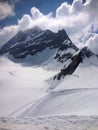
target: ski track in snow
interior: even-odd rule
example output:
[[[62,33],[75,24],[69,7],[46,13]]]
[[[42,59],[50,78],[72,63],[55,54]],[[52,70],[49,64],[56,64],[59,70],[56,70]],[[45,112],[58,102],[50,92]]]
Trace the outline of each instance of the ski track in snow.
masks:
[[[36,100],[32,102],[30,102],[26,104],[20,108],[10,114],[9,117],[15,117],[15,116],[19,118],[24,118],[27,116],[25,115],[30,116],[32,112],[32,117],[36,117],[37,115],[43,108],[47,103],[49,101],[51,101],[55,98],[59,96],[63,96],[64,95],[65,96],[66,94],[66,96],[70,94],[70,95],[76,93],[82,92],[91,91],[95,90],[98,91],[98,88],[78,88],[74,89],[70,89],[58,91],[52,91],[44,96],[38,100]],[[30,103],[31,107],[28,107],[27,110],[24,110],[26,111],[21,114],[19,116],[18,114],[21,109],[23,109],[29,105]]]

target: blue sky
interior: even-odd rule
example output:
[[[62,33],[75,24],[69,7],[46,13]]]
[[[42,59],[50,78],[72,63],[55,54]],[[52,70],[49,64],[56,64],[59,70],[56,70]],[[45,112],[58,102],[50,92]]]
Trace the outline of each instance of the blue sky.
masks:
[[[2,28],[2,27],[14,24],[17,24],[17,19],[21,19],[21,17],[25,14],[30,14],[30,10],[33,6],[38,8],[43,14],[48,14],[50,12],[54,13],[52,14],[55,15],[55,11],[57,8],[58,7],[62,4],[60,3],[67,2],[70,4],[72,4],[73,0],[0,0],[0,2],[4,3],[6,2],[10,3],[8,4],[12,6],[13,5],[14,5],[14,9],[13,10],[15,14],[11,16],[8,16],[1,20],[0,21],[0,28]],[[85,0],[82,1],[85,2]]]
[[[56,8],[60,6],[60,4],[66,1],[70,4],[72,4],[72,1],[74,0],[18,0],[20,1],[12,0],[2,0],[0,1],[4,3],[5,1],[9,3],[10,5],[14,5],[14,11],[15,15],[13,16],[8,16],[5,18],[1,20],[0,21],[0,26],[1,28],[5,26],[7,26],[11,24],[11,25],[13,24],[17,24],[17,19],[22,19],[20,18],[24,15],[22,14],[30,14],[30,10],[33,6],[38,8],[43,14],[48,14],[49,12],[53,12],[54,16],[55,14],[55,12]],[[17,1],[13,3],[12,1]]]

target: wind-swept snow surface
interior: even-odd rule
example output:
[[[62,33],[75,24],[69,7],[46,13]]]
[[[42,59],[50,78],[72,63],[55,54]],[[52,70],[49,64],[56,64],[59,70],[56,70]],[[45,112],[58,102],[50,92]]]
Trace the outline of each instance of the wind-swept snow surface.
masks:
[[[88,59],[85,59],[83,62],[73,74],[73,75],[66,76],[65,78],[60,81],[54,80],[50,80],[49,85],[50,83],[50,86],[48,92],[45,96],[40,99],[35,102],[37,103],[32,104],[26,111],[19,115],[19,118],[30,118],[38,116],[51,115],[57,114],[72,115],[86,115],[84,116],[98,115],[98,87],[97,83],[98,75],[98,63],[96,57],[93,57],[93,61],[92,58]]]
[[[52,77],[55,75],[56,71],[49,71],[44,69],[44,66],[43,68],[39,67],[24,67],[20,65],[22,64],[17,64],[12,62],[6,58],[2,57],[3,58],[0,58],[1,62],[0,63],[0,75],[1,73],[0,80],[0,116],[6,116],[8,115],[13,117],[24,118],[30,118],[38,116],[51,115],[57,114],[70,115],[86,115],[84,116],[98,115],[98,88],[97,84],[98,74],[98,66],[97,59],[94,57],[89,59],[85,59],[83,62],[73,74],[74,75],[69,75],[64,78],[60,81],[56,80],[54,80],[50,77]],[[48,91],[46,91],[47,89],[48,87]]]
[[[98,100],[97,102],[98,96],[98,89],[87,89],[83,88],[85,89],[71,89],[63,91],[56,92],[52,92],[41,100],[41,101],[36,104],[33,105],[19,117],[23,118],[23,117],[27,118],[36,116],[49,115],[59,114],[70,115],[89,115],[87,116],[94,115],[98,115]]]
[[[1,119],[0,122],[0,130],[98,130],[98,117],[90,117],[72,116],[56,115],[53,116],[41,117],[28,119],[24,120],[16,120],[10,119],[10,120],[5,119]]]
[[[7,57],[0,57],[0,117],[3,116],[7,116],[14,111],[19,108],[26,104],[31,103],[35,100],[38,99],[44,95],[46,90],[48,87],[48,85],[46,81],[44,80],[46,80],[52,76],[53,76],[55,72],[45,70],[44,68],[38,67],[22,67],[21,64],[18,64],[14,63],[6,58]]]

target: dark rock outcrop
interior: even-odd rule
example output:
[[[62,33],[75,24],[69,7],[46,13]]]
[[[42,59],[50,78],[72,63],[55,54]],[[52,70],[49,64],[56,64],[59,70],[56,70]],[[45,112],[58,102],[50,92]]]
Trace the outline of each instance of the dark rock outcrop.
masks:
[[[88,47],[84,47],[80,50],[82,51],[82,56],[85,57],[89,58],[94,55],[95,55]]]
[[[82,53],[80,50],[78,53],[74,55],[71,59],[71,61],[66,67],[65,65],[63,69],[61,69],[60,73],[57,74],[54,78],[54,79],[58,79],[59,80],[63,77],[67,75],[71,75],[76,69],[78,65],[82,62]]]
[[[88,47],[83,47],[82,49],[77,51],[71,58],[69,61],[69,62],[67,66],[65,65],[58,74],[54,76],[54,79],[60,80],[61,78],[67,76],[65,75],[69,75],[73,74],[73,73],[76,69],[80,63],[82,63],[84,58],[91,58],[89,57],[94,56],[98,58],[98,56],[91,51]]]

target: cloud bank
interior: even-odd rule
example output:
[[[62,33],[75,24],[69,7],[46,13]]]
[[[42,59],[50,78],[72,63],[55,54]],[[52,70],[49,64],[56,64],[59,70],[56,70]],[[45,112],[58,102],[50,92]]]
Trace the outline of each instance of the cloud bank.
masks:
[[[53,31],[57,31],[62,28],[65,29],[69,36],[75,44],[79,46],[83,46],[85,45],[91,48],[93,47],[94,48],[92,50],[98,53],[98,48],[97,43],[95,43],[98,36],[96,33],[98,33],[98,22],[97,24],[98,18],[97,14],[98,6],[98,2],[95,0],[86,0],[86,1],[84,4],[82,0],[74,0],[72,4],[73,5],[71,5],[66,2],[62,3],[56,10],[56,14],[54,18],[52,14],[52,13],[45,15],[38,9],[36,7],[32,7],[31,10],[31,15],[27,14],[24,14],[22,18],[19,21],[18,19],[18,24],[13,26],[5,27],[1,30],[0,31],[0,36],[1,46],[20,30],[24,30],[29,28],[37,26],[43,29],[49,29]],[[91,43],[91,39],[93,39],[93,43]],[[7,36],[6,38],[4,37]],[[97,46],[95,47],[94,47],[93,46]],[[96,48],[96,50],[94,49],[95,48]]]
[[[91,50],[97,54],[98,54],[98,34],[96,34],[92,37],[90,37],[86,44]]]
[[[0,3],[0,20],[2,20],[6,18],[6,17],[13,16],[15,15],[14,10],[15,4],[20,0],[1,0]]]
[[[8,16],[14,16],[15,14],[12,7],[6,2],[0,2],[0,20],[4,19]]]

